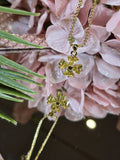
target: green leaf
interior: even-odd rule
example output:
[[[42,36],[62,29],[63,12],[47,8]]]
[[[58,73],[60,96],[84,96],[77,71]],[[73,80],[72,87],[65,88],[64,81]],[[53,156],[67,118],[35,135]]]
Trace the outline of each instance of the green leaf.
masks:
[[[23,72],[26,73],[27,73],[40,78],[43,79],[44,79],[46,78],[42,76],[37,74],[37,73],[34,72],[19,64],[13,61],[8,59],[5,57],[1,55],[0,56],[0,63],[11,67],[18,70]]]
[[[1,98],[12,101],[19,102],[23,102],[23,100],[22,99],[18,99],[7,95],[2,93],[0,93],[0,98]]]
[[[14,79],[24,81],[30,83],[35,84],[41,87],[43,87],[43,85],[32,80],[19,76],[9,73],[3,72],[5,71],[0,70],[0,74],[1,73],[10,78],[10,79]]]
[[[32,46],[37,48],[41,48],[39,49],[43,48],[44,48],[44,47],[37,45],[33,44],[22,39],[14,35],[1,30],[0,31],[0,37],[5,38],[3,39],[7,39],[11,41],[15,41],[16,43],[20,43],[25,45]]]
[[[11,74],[20,76],[26,78],[34,80],[33,79],[33,78],[20,72],[15,71],[8,69],[4,68],[0,68],[0,71],[2,71],[6,73],[11,73]]]
[[[27,100],[35,100],[33,98],[28,95],[14,89],[1,85],[0,86],[0,93],[4,93],[8,95],[12,95],[16,97],[23,98]]]
[[[4,113],[0,111],[0,118],[1,118],[8,121],[9,122],[10,122],[15,125],[17,125],[17,121],[15,121],[15,120]]]
[[[11,13],[11,14],[24,15],[30,16],[31,15],[38,16],[41,14],[39,13],[34,13],[22,10],[14,9],[6,7],[0,6],[0,12]]]
[[[34,92],[34,91],[19,83],[14,80],[11,79],[6,76],[2,73],[0,73],[0,83],[4,85],[15,89],[21,91],[31,93],[33,94],[37,92]]]

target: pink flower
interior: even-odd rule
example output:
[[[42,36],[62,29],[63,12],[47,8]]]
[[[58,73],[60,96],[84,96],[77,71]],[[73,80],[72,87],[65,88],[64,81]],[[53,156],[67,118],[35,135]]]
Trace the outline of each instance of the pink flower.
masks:
[[[54,24],[55,25],[51,25],[47,30],[46,35],[46,40],[50,48],[54,49],[59,52],[61,52],[65,54],[68,54],[70,52],[70,48],[71,48],[69,44],[68,38],[70,29],[72,23],[72,19],[63,19],[60,21],[56,21],[58,22],[54,23],[56,20],[57,19],[53,19],[52,21]],[[80,20],[77,20],[74,30],[74,31],[73,35],[77,42],[80,42],[80,38],[82,38],[84,34],[84,31],[82,26],[80,22],[78,21]]]
[[[118,115],[120,112],[120,81],[119,83],[120,75],[120,64],[119,62],[120,56],[119,52],[120,48],[120,39],[113,39],[110,37],[112,32],[115,36],[115,37],[119,38],[119,11],[115,13],[114,9],[109,9],[103,4],[112,5],[119,5],[118,0],[114,0],[114,2],[110,0],[101,0],[99,4],[98,3],[95,10],[95,14],[93,18],[93,24],[91,25],[90,34],[87,43],[82,47],[77,50],[78,63],[83,65],[82,72],[78,75],[76,73],[74,77],[68,77],[64,75],[62,70],[59,69],[58,64],[62,58],[66,60],[68,55],[70,55],[72,48],[69,43],[68,38],[72,21],[71,15],[75,12],[77,6],[78,0],[65,1],[63,6],[63,1],[57,0],[43,0],[40,4],[43,8],[43,10],[40,10],[42,14],[40,18],[37,21],[36,34],[40,36],[41,31],[45,31],[44,26],[45,21],[53,23],[47,26],[46,32],[43,32],[46,38],[47,44],[52,49],[48,50],[44,50],[37,53],[34,52],[29,54],[27,53],[12,57],[18,62],[23,65],[28,67],[38,73],[44,75],[44,73],[47,77],[45,81],[37,79],[36,80],[44,85],[44,88],[29,84],[29,88],[33,89],[39,93],[33,97],[36,99],[32,102],[28,102],[29,108],[36,108],[45,114],[49,113],[51,109],[51,106],[47,104],[47,97],[51,94],[55,96],[57,89],[61,89],[64,93],[69,101],[69,107],[65,110],[61,109],[57,116],[65,115],[69,120],[76,121],[80,120],[86,116],[90,116],[98,118],[103,118],[109,113]],[[78,17],[72,34],[74,43],[78,44],[82,44],[85,37],[85,33],[87,29],[88,18],[89,12],[92,6],[92,1],[84,1]],[[48,18],[48,11],[45,7],[49,7],[50,14],[50,18]],[[31,28],[31,32],[34,32],[34,28]],[[36,0],[34,4],[39,4]],[[26,1],[28,6],[30,2]],[[27,25],[24,22],[24,27]],[[31,7],[35,8],[35,5]],[[24,19],[21,19],[22,23]],[[18,4],[21,5],[22,2]],[[18,20],[18,24],[20,24]]]

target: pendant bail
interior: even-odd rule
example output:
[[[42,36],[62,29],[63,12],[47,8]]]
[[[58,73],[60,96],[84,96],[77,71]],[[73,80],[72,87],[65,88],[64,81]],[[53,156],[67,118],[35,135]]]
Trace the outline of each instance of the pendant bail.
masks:
[[[73,47],[73,51],[71,51],[71,55],[75,57],[77,56],[77,51],[78,45],[77,44],[73,44],[72,49]]]

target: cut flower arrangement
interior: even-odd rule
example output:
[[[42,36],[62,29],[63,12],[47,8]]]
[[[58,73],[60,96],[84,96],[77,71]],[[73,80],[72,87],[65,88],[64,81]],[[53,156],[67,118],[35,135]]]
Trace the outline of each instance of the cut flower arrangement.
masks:
[[[19,44],[20,40],[12,42],[14,41],[10,39],[2,36],[0,39],[0,53],[7,58],[14,61],[18,64],[25,67],[34,72],[32,75],[36,82],[32,83],[20,82],[25,86],[38,93],[33,95],[34,100],[32,101],[28,100],[28,108],[35,108],[44,113],[45,117],[41,120],[47,118],[50,120],[55,120],[54,124],[59,117],[63,115],[68,119],[72,121],[78,121],[87,116],[98,118],[104,118],[108,113],[112,114],[119,115],[120,111],[120,26],[120,0],[52,0],[8,0],[11,4],[11,8],[23,9],[33,13],[40,13],[39,16],[30,15],[32,16],[16,15],[6,14],[1,11],[0,16],[0,26],[1,34],[5,33],[7,32],[2,32],[3,30],[13,34],[20,38],[24,39],[26,43]],[[30,155],[32,151],[30,149],[26,159],[29,160],[31,155]],[[6,69],[0,71],[0,76],[4,70],[10,70],[12,66],[10,66]],[[19,53],[16,49],[26,49]],[[43,79],[45,75],[47,79]],[[19,78],[16,80],[24,80]],[[9,49],[14,49],[13,52]],[[40,50],[36,48],[42,48]],[[15,71],[13,72],[17,73],[19,72]]]

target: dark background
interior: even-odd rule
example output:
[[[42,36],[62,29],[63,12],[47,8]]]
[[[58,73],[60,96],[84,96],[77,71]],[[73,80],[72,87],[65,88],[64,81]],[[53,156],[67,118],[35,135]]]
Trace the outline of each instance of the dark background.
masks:
[[[87,119],[77,122],[71,122],[67,120],[63,117],[60,118],[57,125],[52,134],[46,146],[39,159],[40,160],[97,160],[120,160],[120,132],[116,129],[116,125],[118,120],[117,116],[109,115],[104,119],[100,120],[96,119],[97,127],[94,131],[87,128],[85,123]],[[20,160],[21,154],[26,154],[30,147],[32,140],[33,136],[37,126],[37,122],[32,118],[27,124],[23,125],[19,124],[15,126],[9,123],[4,120],[0,119],[0,152],[4,158],[4,160]],[[36,154],[50,127],[52,122],[46,120],[44,123],[39,137],[38,142],[32,157],[31,160],[33,160]],[[11,102],[0,99],[0,109],[4,111],[10,115],[12,115],[13,107],[13,103]],[[0,0],[0,5],[4,5],[8,6],[10,4],[5,0]],[[38,120],[42,117],[42,113],[37,113],[33,116]]]
[[[118,120],[117,116],[108,115],[105,119],[99,120],[101,119],[95,119],[97,126],[95,130],[91,130],[87,128],[85,123],[87,119],[77,122],[72,122],[67,120],[63,117],[60,118],[56,127],[46,146],[39,159],[40,160],[68,160],[66,159],[73,160],[120,160],[120,132],[116,128],[116,124]],[[37,126],[37,121],[44,116],[40,113],[35,113],[32,119],[28,123],[24,125],[18,124],[18,126],[15,126],[9,123],[4,120],[0,119],[0,152],[3,156],[5,160],[20,160],[21,154],[26,154],[30,147],[35,130]],[[52,123],[52,122],[46,120],[43,125],[33,156],[31,160],[35,160],[33,158],[36,154],[49,129]],[[4,111],[10,115],[11,115],[13,108],[13,102],[7,101],[0,99],[0,110]]]

